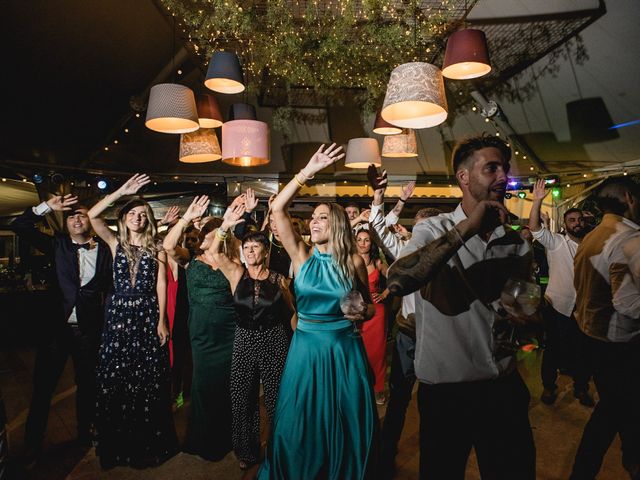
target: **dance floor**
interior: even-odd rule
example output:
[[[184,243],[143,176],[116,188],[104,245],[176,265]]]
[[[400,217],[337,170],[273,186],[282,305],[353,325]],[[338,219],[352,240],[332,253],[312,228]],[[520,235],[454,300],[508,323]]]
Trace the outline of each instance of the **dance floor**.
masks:
[[[232,454],[215,464],[187,454],[180,454],[158,468],[139,471],[126,468],[116,468],[108,472],[102,472],[92,449],[88,451],[73,444],[75,424],[73,373],[70,363],[66,369],[56,392],[51,411],[44,453],[41,462],[29,472],[16,468],[11,478],[29,480],[78,480],[111,479],[116,480],[149,479],[241,479],[240,472]],[[537,478],[543,480],[567,479],[582,431],[592,409],[581,406],[573,397],[569,378],[561,376],[559,382],[560,395],[554,406],[547,406],[538,401],[541,390],[539,375],[540,357],[519,366],[531,392],[530,416],[537,448]],[[11,455],[22,448],[24,426],[31,392],[31,376],[34,360],[34,350],[24,347],[0,352],[0,385],[3,390],[9,422],[8,426]],[[414,400],[409,410],[399,449],[397,479],[414,480],[418,478],[418,413]],[[627,477],[621,466],[621,454],[619,440],[617,439],[605,458],[598,480],[619,480]],[[184,437],[188,405],[176,412],[176,424],[179,436]],[[473,455],[467,467],[466,479],[480,479]],[[379,407],[380,417],[384,416],[384,407]]]

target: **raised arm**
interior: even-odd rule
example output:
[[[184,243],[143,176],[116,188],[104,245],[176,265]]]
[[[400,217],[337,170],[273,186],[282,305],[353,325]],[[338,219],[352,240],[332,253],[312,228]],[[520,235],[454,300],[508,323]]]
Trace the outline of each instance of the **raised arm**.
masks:
[[[165,214],[162,219],[157,223],[158,227],[162,226],[166,226],[171,227],[179,218],[180,208],[174,205],[168,208]]]
[[[387,216],[385,220],[387,226],[390,226],[396,224],[404,207],[409,199],[412,195],[415,189],[416,181],[411,181],[402,186],[401,196],[392,210]]]
[[[455,225],[451,230],[434,240],[427,231],[427,225],[423,222],[414,227],[414,234],[408,245],[409,251],[419,245],[424,245],[393,263],[388,272],[388,288],[391,293],[398,296],[403,296],[416,291],[431,281],[441,268],[458,250],[466,241],[476,235],[492,231],[500,224],[506,223],[508,219],[508,213],[505,207],[501,203],[493,201],[480,201],[468,218]]]
[[[230,258],[224,250],[224,242],[234,227],[239,223],[244,222],[243,215],[246,209],[243,202],[228,208],[224,215],[223,222],[216,232],[214,238],[212,245],[210,250],[213,252],[213,257],[222,272],[229,282],[231,287],[231,291],[234,292],[243,273],[244,267]]]
[[[405,243],[399,240],[385,224],[384,213],[384,189],[376,189],[374,193],[369,222],[371,228],[379,240],[385,250],[385,254],[390,253],[394,259],[400,257],[400,252]]]
[[[255,225],[255,222],[251,215],[252,213],[258,205],[258,200],[253,189],[249,188],[248,187],[244,195],[245,211],[243,218],[244,222],[239,222],[234,229],[234,234],[238,239],[242,239],[248,230],[249,225]]]
[[[93,206],[88,212],[91,223],[94,230],[99,237],[108,244],[114,256],[117,240],[115,233],[109,228],[106,222],[100,216],[108,207],[124,196],[136,194],[139,189],[150,182],[149,177],[145,174],[135,174],[116,191],[106,196]]]
[[[334,143],[325,150],[325,146],[321,145],[317,152],[312,156],[308,163],[283,189],[272,202],[271,209],[281,241],[292,262],[295,274],[297,274],[300,267],[309,256],[309,249],[301,237],[296,233],[287,211],[288,207],[300,188],[317,173],[345,156],[341,147]]]
[[[169,257],[182,266],[186,265],[190,260],[190,256],[189,251],[178,244],[185,230],[194,219],[201,217],[205,213],[210,202],[209,197],[205,195],[200,197],[196,196],[185,213],[170,230],[163,241],[163,247]]]
[[[539,242],[546,248],[553,250],[558,247],[558,235],[551,232],[546,228],[541,225],[541,207],[544,199],[549,192],[545,189],[546,183],[544,179],[539,179],[534,183],[532,205],[529,218],[529,228],[535,240]]]

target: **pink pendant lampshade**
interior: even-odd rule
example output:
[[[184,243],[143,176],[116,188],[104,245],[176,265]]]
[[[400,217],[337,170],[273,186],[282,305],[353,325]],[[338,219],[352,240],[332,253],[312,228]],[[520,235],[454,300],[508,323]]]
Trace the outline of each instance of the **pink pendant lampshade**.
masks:
[[[412,62],[398,66],[392,71],[388,85],[381,113],[383,119],[392,124],[405,128],[426,128],[438,125],[446,120],[448,112],[443,79],[440,69],[428,63],[420,62]]]
[[[349,140],[346,153],[345,163],[345,167],[354,168],[366,168],[372,164],[377,167],[381,167],[381,161],[378,140],[371,138],[355,138]]]
[[[268,125],[264,122],[253,120],[232,120],[223,124],[222,129],[222,161],[231,165],[248,167],[262,165],[269,163],[270,159],[270,142]]]
[[[449,37],[446,48],[442,73],[446,77],[451,79],[462,80],[477,78],[489,73],[491,68],[485,32],[475,29],[463,29],[454,33]]]

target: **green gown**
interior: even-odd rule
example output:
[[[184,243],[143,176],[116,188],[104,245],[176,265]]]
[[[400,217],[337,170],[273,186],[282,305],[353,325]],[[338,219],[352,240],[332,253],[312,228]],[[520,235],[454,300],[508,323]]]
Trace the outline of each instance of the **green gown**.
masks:
[[[185,451],[196,454],[208,460],[220,460],[232,449],[231,438],[231,417],[230,374],[236,315],[229,283],[221,272],[198,260],[192,260],[186,271],[190,310],[189,315],[189,330],[193,359],[193,376],[191,394],[191,415],[188,426]]]
[[[377,428],[377,413],[366,354],[360,334],[354,330],[352,322],[344,318],[340,306],[340,300],[351,288],[340,281],[342,275],[329,254],[322,254],[315,249],[310,258],[304,263],[294,281],[299,319],[291,344],[281,382],[273,424],[272,437],[267,448],[266,458],[259,471],[258,480],[265,480],[362,479],[371,474],[371,463]]]

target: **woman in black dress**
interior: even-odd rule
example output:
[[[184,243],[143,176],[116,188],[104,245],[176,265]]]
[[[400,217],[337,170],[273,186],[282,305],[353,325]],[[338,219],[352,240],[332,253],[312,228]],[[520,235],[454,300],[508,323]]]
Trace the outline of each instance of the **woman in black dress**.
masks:
[[[136,174],[119,189],[98,202],[88,213],[94,230],[110,247],[114,260],[114,293],[108,305],[97,371],[97,395],[96,410],[97,454],[103,469],[124,465],[140,468],[157,465],[174,455],[177,450],[177,441],[171,409],[169,359],[167,342],[169,334],[165,319],[166,305],[166,254],[158,249],[156,241],[156,225],[150,205],[140,199],[134,199],[122,207],[118,214],[118,230],[116,235],[99,216],[108,206],[124,196],[134,194],[150,181],[148,176]]]

